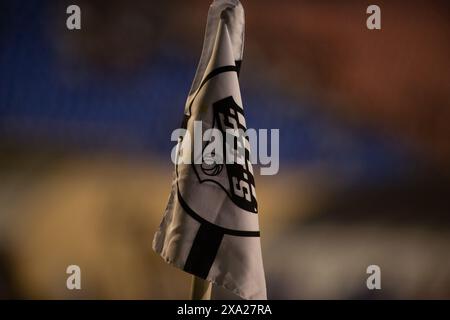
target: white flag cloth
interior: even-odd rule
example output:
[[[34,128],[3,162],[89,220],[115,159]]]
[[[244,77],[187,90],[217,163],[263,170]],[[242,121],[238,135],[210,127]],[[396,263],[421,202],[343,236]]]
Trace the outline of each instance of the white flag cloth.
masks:
[[[198,164],[176,164],[172,190],[162,223],[154,238],[153,247],[167,262],[190,273],[227,289],[245,299],[266,299],[266,289],[261,251],[257,204],[252,166],[250,162],[250,150],[248,139],[240,137],[227,144],[226,137],[226,129],[239,129],[246,130],[246,126],[240,92],[238,75],[243,53],[244,35],[244,9],[238,0],[217,0],[212,3],[209,11],[205,37],[201,58],[186,104],[183,125],[193,139],[181,138],[178,145],[178,159],[188,156],[194,161],[198,157],[194,152],[194,121],[202,121],[202,132],[214,127],[223,133],[223,150],[229,150],[243,161],[236,163],[204,162],[204,156]],[[201,150],[205,150],[209,140],[201,142]],[[241,142],[244,146],[243,152],[239,152],[237,147]]]

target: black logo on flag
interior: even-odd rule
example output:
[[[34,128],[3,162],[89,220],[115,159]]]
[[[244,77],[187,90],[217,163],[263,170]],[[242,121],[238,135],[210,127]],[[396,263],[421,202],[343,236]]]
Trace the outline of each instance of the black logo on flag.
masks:
[[[243,135],[246,131],[245,120],[243,110],[234,100],[232,96],[230,96],[213,103],[214,122],[217,127],[222,133],[225,138],[223,145],[224,149],[223,154],[231,152],[235,158],[233,162],[225,164],[229,183],[229,194],[231,199],[236,205],[245,210],[250,212],[257,213],[257,203],[255,187],[255,182],[250,158],[249,141],[247,136]],[[242,134],[235,135],[229,132],[238,132]]]

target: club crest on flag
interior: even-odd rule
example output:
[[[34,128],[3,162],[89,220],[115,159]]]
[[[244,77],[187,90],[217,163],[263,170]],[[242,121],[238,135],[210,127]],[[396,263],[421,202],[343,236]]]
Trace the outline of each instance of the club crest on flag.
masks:
[[[222,185],[220,181],[216,181],[209,178],[204,179],[198,174],[200,182],[208,181],[212,181],[219,184],[229,196],[232,201],[238,206],[243,209],[250,212],[257,213],[257,205],[255,183],[252,166],[250,159],[250,145],[248,139],[245,135],[246,129],[246,125],[243,110],[234,100],[232,96],[230,96],[213,103],[213,119],[214,127],[218,129],[226,138],[223,142],[223,147],[222,154],[232,158],[226,165],[226,170],[228,181],[228,185]],[[216,176],[222,171],[220,164],[215,163]],[[212,176],[209,171],[204,170],[205,162],[201,166],[203,173],[208,176]],[[209,145],[207,142],[205,148]]]

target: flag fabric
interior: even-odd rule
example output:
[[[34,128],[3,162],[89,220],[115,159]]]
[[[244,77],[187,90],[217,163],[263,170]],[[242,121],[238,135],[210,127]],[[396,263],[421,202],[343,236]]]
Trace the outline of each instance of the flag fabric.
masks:
[[[223,287],[245,299],[266,299],[266,287],[261,253],[257,203],[252,165],[250,161],[250,145],[247,137],[237,136],[232,140],[222,139],[223,149],[242,160],[232,163],[206,161],[202,152],[200,163],[193,151],[195,142],[191,139],[179,138],[178,151],[172,188],[163,220],[154,238],[153,249],[162,256],[165,261],[187,272]],[[238,76],[243,55],[244,35],[244,9],[238,0],[215,0],[210,6],[201,58],[196,73],[185,107],[183,126],[191,137],[195,135],[195,121],[202,121],[203,132],[213,127],[228,136],[227,129],[237,129],[246,130],[246,125],[240,91]],[[181,156],[190,158],[193,163],[179,163]],[[201,146],[204,151],[210,141],[206,139]],[[244,148],[239,149],[236,144]]]

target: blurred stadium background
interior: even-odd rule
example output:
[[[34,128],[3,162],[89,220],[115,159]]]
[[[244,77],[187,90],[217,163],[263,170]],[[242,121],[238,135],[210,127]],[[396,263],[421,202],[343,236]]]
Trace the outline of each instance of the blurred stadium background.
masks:
[[[248,126],[256,128],[280,128],[280,174],[256,177],[269,299],[330,298],[450,298],[450,96],[450,51],[449,4],[445,1],[375,1],[382,9],[382,31],[368,31],[365,26],[367,1],[308,1],[242,0],[246,13],[246,47],[241,82]],[[170,133],[180,124],[184,104],[199,57],[209,0],[180,1],[122,0],[99,1],[1,0],[0,5],[0,298],[99,299],[188,299],[190,276],[167,265],[151,249],[152,237],[160,221],[169,193],[172,174]],[[82,31],[68,31],[65,26],[67,5],[75,3],[82,8]],[[374,263],[382,267],[382,291],[369,291],[366,287],[366,267]],[[66,266],[77,263],[82,269],[82,291],[66,290]]]

